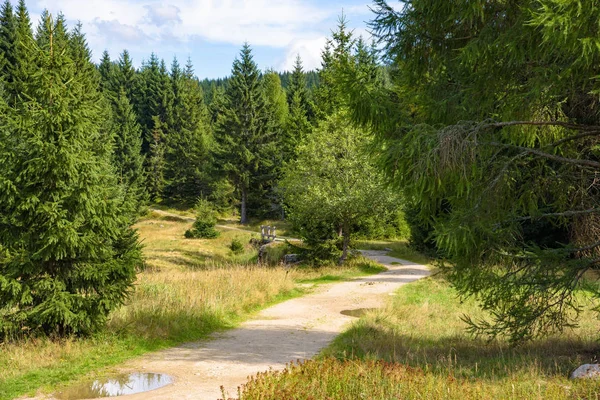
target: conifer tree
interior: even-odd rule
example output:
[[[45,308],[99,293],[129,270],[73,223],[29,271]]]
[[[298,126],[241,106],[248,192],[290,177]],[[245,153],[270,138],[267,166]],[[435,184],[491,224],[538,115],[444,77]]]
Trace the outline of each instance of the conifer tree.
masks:
[[[135,98],[137,87],[136,75],[136,71],[133,66],[133,62],[128,51],[124,50],[121,55],[117,63],[116,78],[117,83],[118,87],[123,88],[125,91],[130,102],[133,102]]]
[[[117,72],[114,64],[111,60],[108,51],[105,50],[102,55],[98,69],[99,73],[101,77],[101,89],[107,98],[112,99],[118,96],[120,90],[120,86],[117,81]]]
[[[204,96],[201,88],[194,76],[193,66],[189,60],[184,71],[182,72],[176,59],[172,64],[171,77],[174,97],[172,125],[166,141],[165,168],[165,178],[168,183],[165,189],[165,195],[172,199],[185,201],[193,203],[204,192],[208,190],[208,182],[205,175],[209,157],[207,144],[209,132],[208,112],[204,103]]]
[[[150,138],[148,155],[146,157],[147,188],[151,200],[155,201],[160,199],[165,185],[164,175],[165,151],[163,124],[158,116],[152,117],[153,127]]]
[[[250,190],[258,190],[263,187],[265,180],[259,173],[262,169],[272,167],[272,158],[270,154],[273,150],[273,134],[268,129],[268,116],[260,80],[260,72],[253,58],[250,46],[246,43],[241,50],[240,57],[233,62],[232,75],[228,83],[226,94],[227,106],[221,119],[216,126],[215,136],[218,146],[215,152],[215,159],[217,167],[225,174],[236,188],[240,197],[240,218],[242,223],[248,223],[248,207]]]
[[[293,102],[294,96],[298,95],[300,102],[300,106],[303,108],[306,118],[311,121],[314,117],[314,108],[307,86],[305,73],[303,69],[302,59],[298,53],[295,61],[293,70],[291,74],[287,91],[287,98],[289,107],[291,108]]]
[[[146,179],[144,168],[144,158],[141,152],[142,143],[141,128],[123,87],[122,86],[119,95],[113,103],[113,130],[115,133],[115,144],[113,158],[113,163],[116,169],[117,175],[121,185],[123,185],[125,194],[124,203],[127,207],[127,211],[134,217],[139,215],[147,200],[147,194],[145,189]]]
[[[33,35],[30,17],[25,4],[25,0],[19,0],[16,12],[16,43],[14,48],[15,52],[15,58],[17,62],[13,68],[13,78],[12,82],[7,88],[7,95],[9,100],[9,104],[12,105],[18,101],[24,90],[24,83],[35,70],[33,56],[33,50],[30,44],[33,43]]]
[[[65,36],[47,14],[40,24],[39,37],[44,38],[38,47],[31,39],[22,45],[31,49],[36,70],[22,81],[23,94],[22,101],[11,104],[1,103],[0,124],[4,137],[0,144],[0,313],[0,334],[5,337],[31,331],[53,334],[88,333],[100,326],[110,311],[124,302],[133,282],[136,268],[140,263],[140,251],[136,235],[129,227],[129,221],[122,209],[122,197],[109,161],[113,139],[101,130],[102,108],[92,100],[95,96],[87,74],[77,67]]]
[[[337,29],[327,41],[325,48],[322,53],[322,59],[321,68],[319,71],[319,86],[316,92],[317,113],[319,118],[323,119],[337,111],[343,102],[343,95],[339,81],[340,69],[351,62],[352,52],[356,42],[351,31],[348,31],[348,22],[343,13],[339,20]]]
[[[11,4],[9,0],[6,0],[0,9],[0,54],[2,58],[2,61],[0,65],[0,75],[3,77],[6,84],[11,85],[14,79],[14,69],[17,64],[16,44],[17,40],[17,27],[16,18]]]

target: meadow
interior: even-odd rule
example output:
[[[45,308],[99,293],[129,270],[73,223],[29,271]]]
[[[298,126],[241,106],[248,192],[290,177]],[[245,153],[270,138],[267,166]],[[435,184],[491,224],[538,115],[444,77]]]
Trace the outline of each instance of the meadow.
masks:
[[[600,384],[596,381],[573,381],[568,379],[569,373],[583,363],[598,362],[599,352],[597,315],[591,312],[583,314],[578,328],[566,331],[562,334],[516,347],[509,346],[507,342],[501,339],[491,341],[469,335],[461,318],[465,313],[475,317],[486,317],[472,300],[460,301],[453,290],[443,277],[438,275],[401,287],[390,300],[387,307],[367,313],[342,334],[314,360],[302,364],[292,363],[284,372],[268,372],[254,377],[249,381],[241,395],[241,399],[417,399],[600,399]]]
[[[316,285],[381,271],[381,269],[362,259],[357,259],[346,267],[300,268],[287,269],[277,264],[258,266],[256,260],[258,251],[248,244],[251,237],[259,237],[254,233],[224,228],[218,239],[185,239],[184,232],[193,224],[188,219],[151,213],[136,224],[144,247],[145,267],[138,275],[134,290],[126,304],[112,313],[104,330],[90,337],[52,338],[45,337],[27,338],[11,342],[0,343],[0,399],[11,399],[20,395],[51,392],[71,383],[99,373],[126,360],[148,352],[207,337],[212,332],[233,328],[259,310],[275,303],[310,292]],[[236,254],[230,248],[233,239],[245,244],[243,250]],[[182,210],[182,216],[190,215]]]

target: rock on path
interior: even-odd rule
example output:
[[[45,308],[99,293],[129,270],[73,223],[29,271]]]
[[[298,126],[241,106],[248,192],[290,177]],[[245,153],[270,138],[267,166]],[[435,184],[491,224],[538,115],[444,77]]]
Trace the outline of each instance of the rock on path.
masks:
[[[238,387],[247,381],[248,376],[271,369],[282,370],[289,361],[310,359],[331,342],[354,318],[340,314],[345,310],[382,307],[389,294],[405,284],[430,275],[425,266],[387,256],[385,251],[363,251],[363,255],[385,265],[389,270],[379,274],[346,282],[321,286],[314,293],[278,304],[260,312],[255,319],[244,323],[238,328],[213,335],[212,340],[190,343],[140,357],[123,365],[119,370],[125,373],[139,371],[169,374],[175,378],[174,384],[153,391],[122,397],[129,400],[154,399],[201,399],[213,400],[221,397],[220,385],[224,386],[229,395],[236,396]],[[391,265],[398,262],[403,265]]]

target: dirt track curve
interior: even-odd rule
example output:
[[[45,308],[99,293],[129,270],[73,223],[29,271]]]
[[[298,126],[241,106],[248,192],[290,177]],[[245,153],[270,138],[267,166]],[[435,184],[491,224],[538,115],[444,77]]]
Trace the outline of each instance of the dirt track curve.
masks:
[[[222,397],[220,388],[223,384],[230,396],[237,395],[237,387],[244,383],[250,375],[270,369],[283,369],[288,361],[309,359],[330,343],[354,318],[340,314],[342,311],[363,308],[374,308],[383,306],[388,294],[405,284],[429,275],[429,271],[425,266],[387,256],[385,251],[363,251],[365,256],[386,266],[389,270],[380,274],[335,284],[323,285],[311,294],[275,305],[259,313],[255,319],[245,322],[238,328],[212,335],[212,339],[189,343],[143,356],[125,363],[118,369],[124,373],[137,371],[169,374],[175,378],[174,384],[149,392],[119,397],[125,400],[168,399],[201,399],[214,400]]]

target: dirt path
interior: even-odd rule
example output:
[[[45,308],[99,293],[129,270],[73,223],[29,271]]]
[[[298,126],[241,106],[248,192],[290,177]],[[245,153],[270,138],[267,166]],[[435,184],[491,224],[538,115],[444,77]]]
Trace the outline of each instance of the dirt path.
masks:
[[[385,265],[390,270],[380,274],[340,283],[321,286],[316,292],[303,297],[284,302],[260,312],[255,319],[244,323],[236,329],[213,335],[212,340],[190,343],[140,357],[123,365],[119,370],[124,373],[137,371],[169,374],[175,378],[174,383],[159,390],[122,397],[129,400],[157,399],[201,399],[214,400],[222,397],[220,387],[224,386],[230,396],[237,395],[237,387],[246,382],[248,376],[270,369],[283,369],[287,363],[293,360],[302,360],[312,358],[349,324],[354,318],[340,314],[345,310],[382,307],[388,294],[403,285],[429,275],[428,269],[424,266],[387,256],[384,251],[363,251],[364,255]]]

